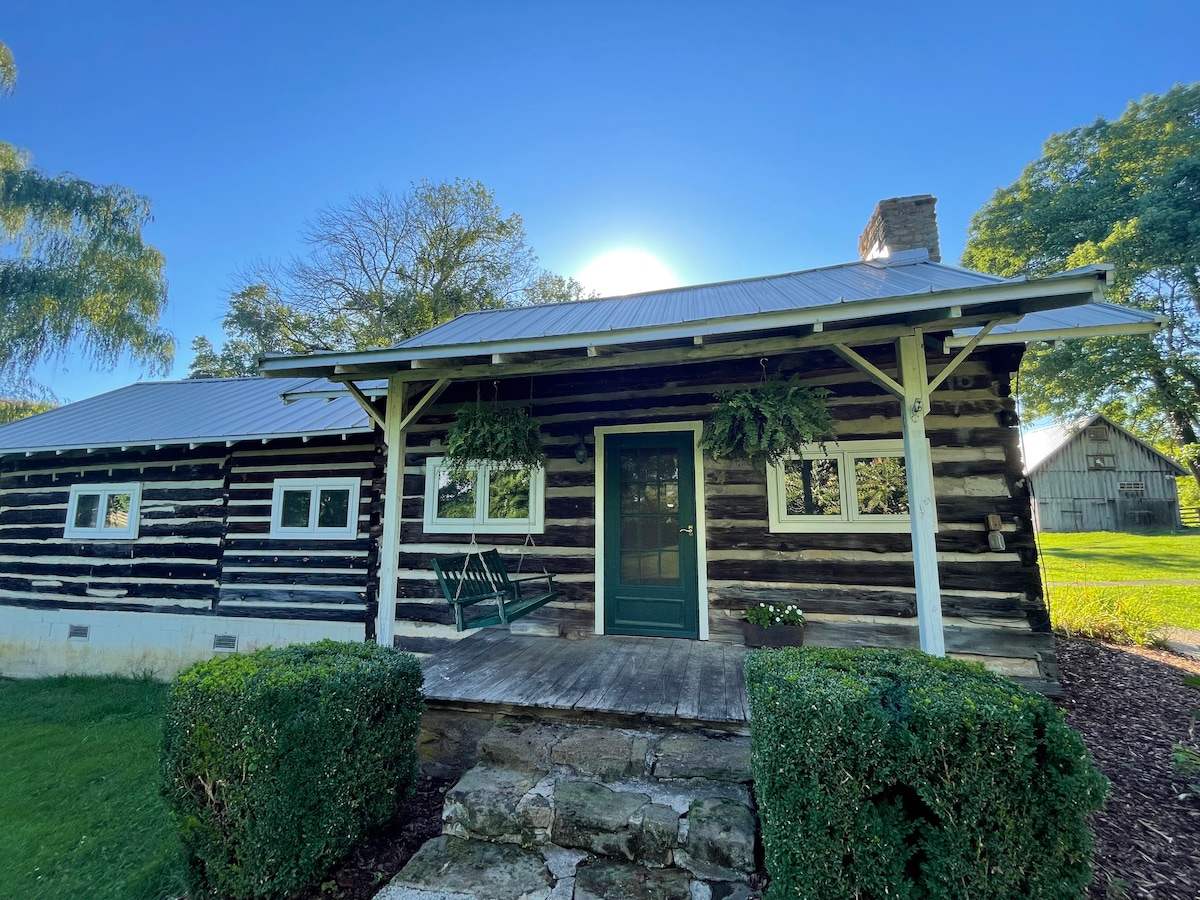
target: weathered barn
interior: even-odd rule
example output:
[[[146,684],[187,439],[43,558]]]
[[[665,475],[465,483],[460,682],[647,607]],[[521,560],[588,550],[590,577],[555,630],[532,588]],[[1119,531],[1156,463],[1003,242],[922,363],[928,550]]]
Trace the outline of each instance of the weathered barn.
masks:
[[[1058,675],[1041,586],[1009,384],[1027,341],[1155,330],[1151,316],[1099,302],[1111,271],[1099,265],[1040,280],[1006,280],[941,264],[887,231],[891,218],[915,235],[914,216],[933,218],[931,197],[883,203],[867,233],[868,259],[822,269],[623,297],[467,314],[390,349],[264,360],[268,380],[234,383],[249,394],[197,399],[221,382],[133,386],[115,407],[95,399],[0,429],[0,670],[79,667],[84,640],[123,648],[132,666],[165,670],[214,646],[351,635],[426,653],[463,646],[431,567],[431,557],[476,546],[499,548],[511,572],[551,571],[563,588],[559,599],[517,623],[513,630],[546,636],[639,635],[738,642],[740,611],[762,599],[799,601],[809,618],[808,642],[843,646],[905,646],[975,659],[1042,689],[1053,689]],[[705,456],[698,444],[718,392],[758,384],[765,374],[828,389],[836,439],[767,471]],[[501,480],[484,464],[460,484],[442,466],[447,428],[460,409],[479,398],[502,407],[522,406],[539,424],[549,461],[543,468]],[[898,474],[903,504],[883,512],[865,503],[861,486],[879,466]],[[815,507],[788,485],[817,465],[838,488],[836,501]]]
[[[1124,531],[1148,528],[1181,528],[1176,478],[1190,474],[1186,469],[1101,414],[1093,414],[1065,424],[1056,424],[1028,432],[1022,439],[1026,472],[1032,494],[1034,521],[1039,531],[1055,532]]]

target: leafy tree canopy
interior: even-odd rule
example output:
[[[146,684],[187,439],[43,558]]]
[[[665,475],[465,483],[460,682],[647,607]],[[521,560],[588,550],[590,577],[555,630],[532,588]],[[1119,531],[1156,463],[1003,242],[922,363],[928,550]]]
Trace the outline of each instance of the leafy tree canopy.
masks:
[[[582,292],[578,282],[539,269],[518,215],[503,216],[490,190],[477,181],[458,179],[451,183],[415,182],[404,195],[384,189],[320,210],[301,231],[306,251],[283,262],[261,261],[240,274],[222,323],[228,340],[218,351],[209,339],[201,337],[192,345],[197,357],[189,372],[191,378],[254,374],[257,356],[267,353],[301,353],[324,350],[356,350],[392,345],[462,313],[514,304],[553,302],[580,298]]]
[[[112,366],[126,353],[158,374],[169,370],[175,346],[171,335],[156,325],[167,300],[162,253],[142,240],[141,229],[150,219],[150,201],[121,186],[97,186],[70,175],[53,176],[30,165],[30,155],[11,144],[0,142],[0,387],[13,394],[43,394],[28,373],[38,363],[76,346],[94,365]],[[9,49],[0,43],[0,95],[13,90],[17,72]]]
[[[1118,119],[1097,121],[1048,138],[1041,157],[1028,165],[1014,184],[997,191],[972,219],[962,265],[1004,276],[1042,276],[1092,263],[1108,262],[1116,265],[1116,282],[1108,299],[1164,316],[1168,326],[1156,336],[1068,341],[1054,348],[1038,347],[1025,355],[1018,386],[1024,406],[1035,415],[1051,414],[1061,419],[1099,410],[1152,440],[1168,439],[1177,446],[1196,443],[1200,432],[1200,82],[1134,101]]]

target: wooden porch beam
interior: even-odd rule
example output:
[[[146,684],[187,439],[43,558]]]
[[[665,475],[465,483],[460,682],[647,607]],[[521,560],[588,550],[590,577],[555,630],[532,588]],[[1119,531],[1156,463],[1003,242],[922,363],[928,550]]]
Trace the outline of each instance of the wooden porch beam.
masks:
[[[406,450],[405,432],[403,427],[405,406],[409,385],[393,377],[389,382],[385,422],[386,465],[384,486],[381,501],[383,505],[380,542],[379,577],[377,594],[376,641],[381,646],[391,647],[393,643],[403,490],[404,461]]]
[[[959,366],[979,344],[995,327],[1003,322],[1012,320],[995,319],[987,323],[938,374],[930,383],[927,390],[931,393],[938,388]]]
[[[348,381],[344,384],[353,398],[363,409],[374,423],[381,429],[386,431],[386,427],[385,420],[374,407],[370,400],[357,385],[352,381]]]
[[[878,384],[883,387],[894,396],[903,400],[905,396],[905,388],[872,363],[844,344],[838,343],[831,347],[837,354],[856,368],[868,375]]]
[[[402,434],[417,418],[425,412],[432,403],[436,401],[450,383],[451,379],[447,377],[438,379],[434,384],[402,419],[399,425],[399,430]],[[392,392],[392,386],[389,382],[389,399]]]
[[[897,339],[896,344],[898,370],[903,388],[901,419],[909,502],[910,523],[917,602],[918,631],[922,651],[935,656],[945,656],[945,646],[935,534],[937,525],[935,497],[931,454],[924,424],[929,408],[929,387],[923,336],[919,333]]]

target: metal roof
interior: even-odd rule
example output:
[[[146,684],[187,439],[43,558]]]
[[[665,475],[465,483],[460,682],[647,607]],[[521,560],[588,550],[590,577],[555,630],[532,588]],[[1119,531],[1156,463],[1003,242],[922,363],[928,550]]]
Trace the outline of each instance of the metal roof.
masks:
[[[1018,322],[996,326],[982,344],[1013,343],[1043,340],[1050,341],[1062,338],[1076,339],[1111,334],[1151,333],[1166,323],[1166,319],[1143,311],[1108,303],[1088,303],[1082,305],[1026,314]],[[978,329],[955,329],[954,336],[945,343],[951,347],[964,345]]]
[[[540,337],[565,336],[647,328],[781,311],[805,309],[1005,283],[1007,279],[929,261],[925,250],[894,254],[890,259],[851,263],[772,276],[678,288],[624,296],[466,313],[399,344],[397,348],[444,347]]]
[[[226,378],[137,383],[30,417],[0,427],[0,455],[72,449],[153,446],[367,432],[373,428],[362,408],[344,392],[335,398],[313,397],[286,403],[281,395],[304,386],[313,387],[311,378]]]
[[[1102,423],[1124,434],[1161,459],[1180,476],[1190,475],[1189,471],[1142,440],[1103,415],[1098,413],[1084,416],[1069,422],[1052,424],[1023,434],[1021,440],[1025,475],[1032,475],[1086,428],[1094,424]]]

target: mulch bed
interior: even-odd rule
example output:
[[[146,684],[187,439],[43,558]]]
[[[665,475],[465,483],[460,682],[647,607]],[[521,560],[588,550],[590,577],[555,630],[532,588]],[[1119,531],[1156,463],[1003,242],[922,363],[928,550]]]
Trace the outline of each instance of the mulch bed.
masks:
[[[1070,725],[1080,732],[1112,785],[1107,805],[1091,820],[1095,839],[1094,877],[1090,900],[1150,898],[1157,900],[1196,900],[1200,895],[1200,799],[1183,796],[1187,783],[1172,769],[1172,746],[1185,740],[1193,712],[1200,703],[1200,691],[1182,685],[1183,674],[1200,674],[1200,660],[1150,649],[1108,646],[1086,640],[1058,640],[1058,657],[1062,672],[1063,695],[1057,701]],[[396,817],[321,884],[297,895],[293,900],[372,900],[425,841],[441,833],[443,797],[451,781],[421,778],[416,791]]]
[[[369,900],[377,895],[425,842],[441,833],[444,794],[454,781],[422,777],[418,781],[415,792],[392,820],[376,832],[321,883],[313,886],[295,895],[291,900]]]
[[[1184,795],[1187,783],[1171,766],[1172,745],[1185,741],[1194,710],[1200,705],[1200,691],[1182,684],[1183,674],[1200,674],[1200,660],[1150,649],[1110,646],[1088,641],[1059,639],[1058,657],[1062,672],[1063,695],[1058,701],[1069,724],[1082,734],[1095,759],[1112,784],[1107,804],[1091,821],[1095,838],[1094,877],[1090,897],[1096,900],[1119,897],[1165,900],[1196,900],[1200,895],[1200,799]]]

